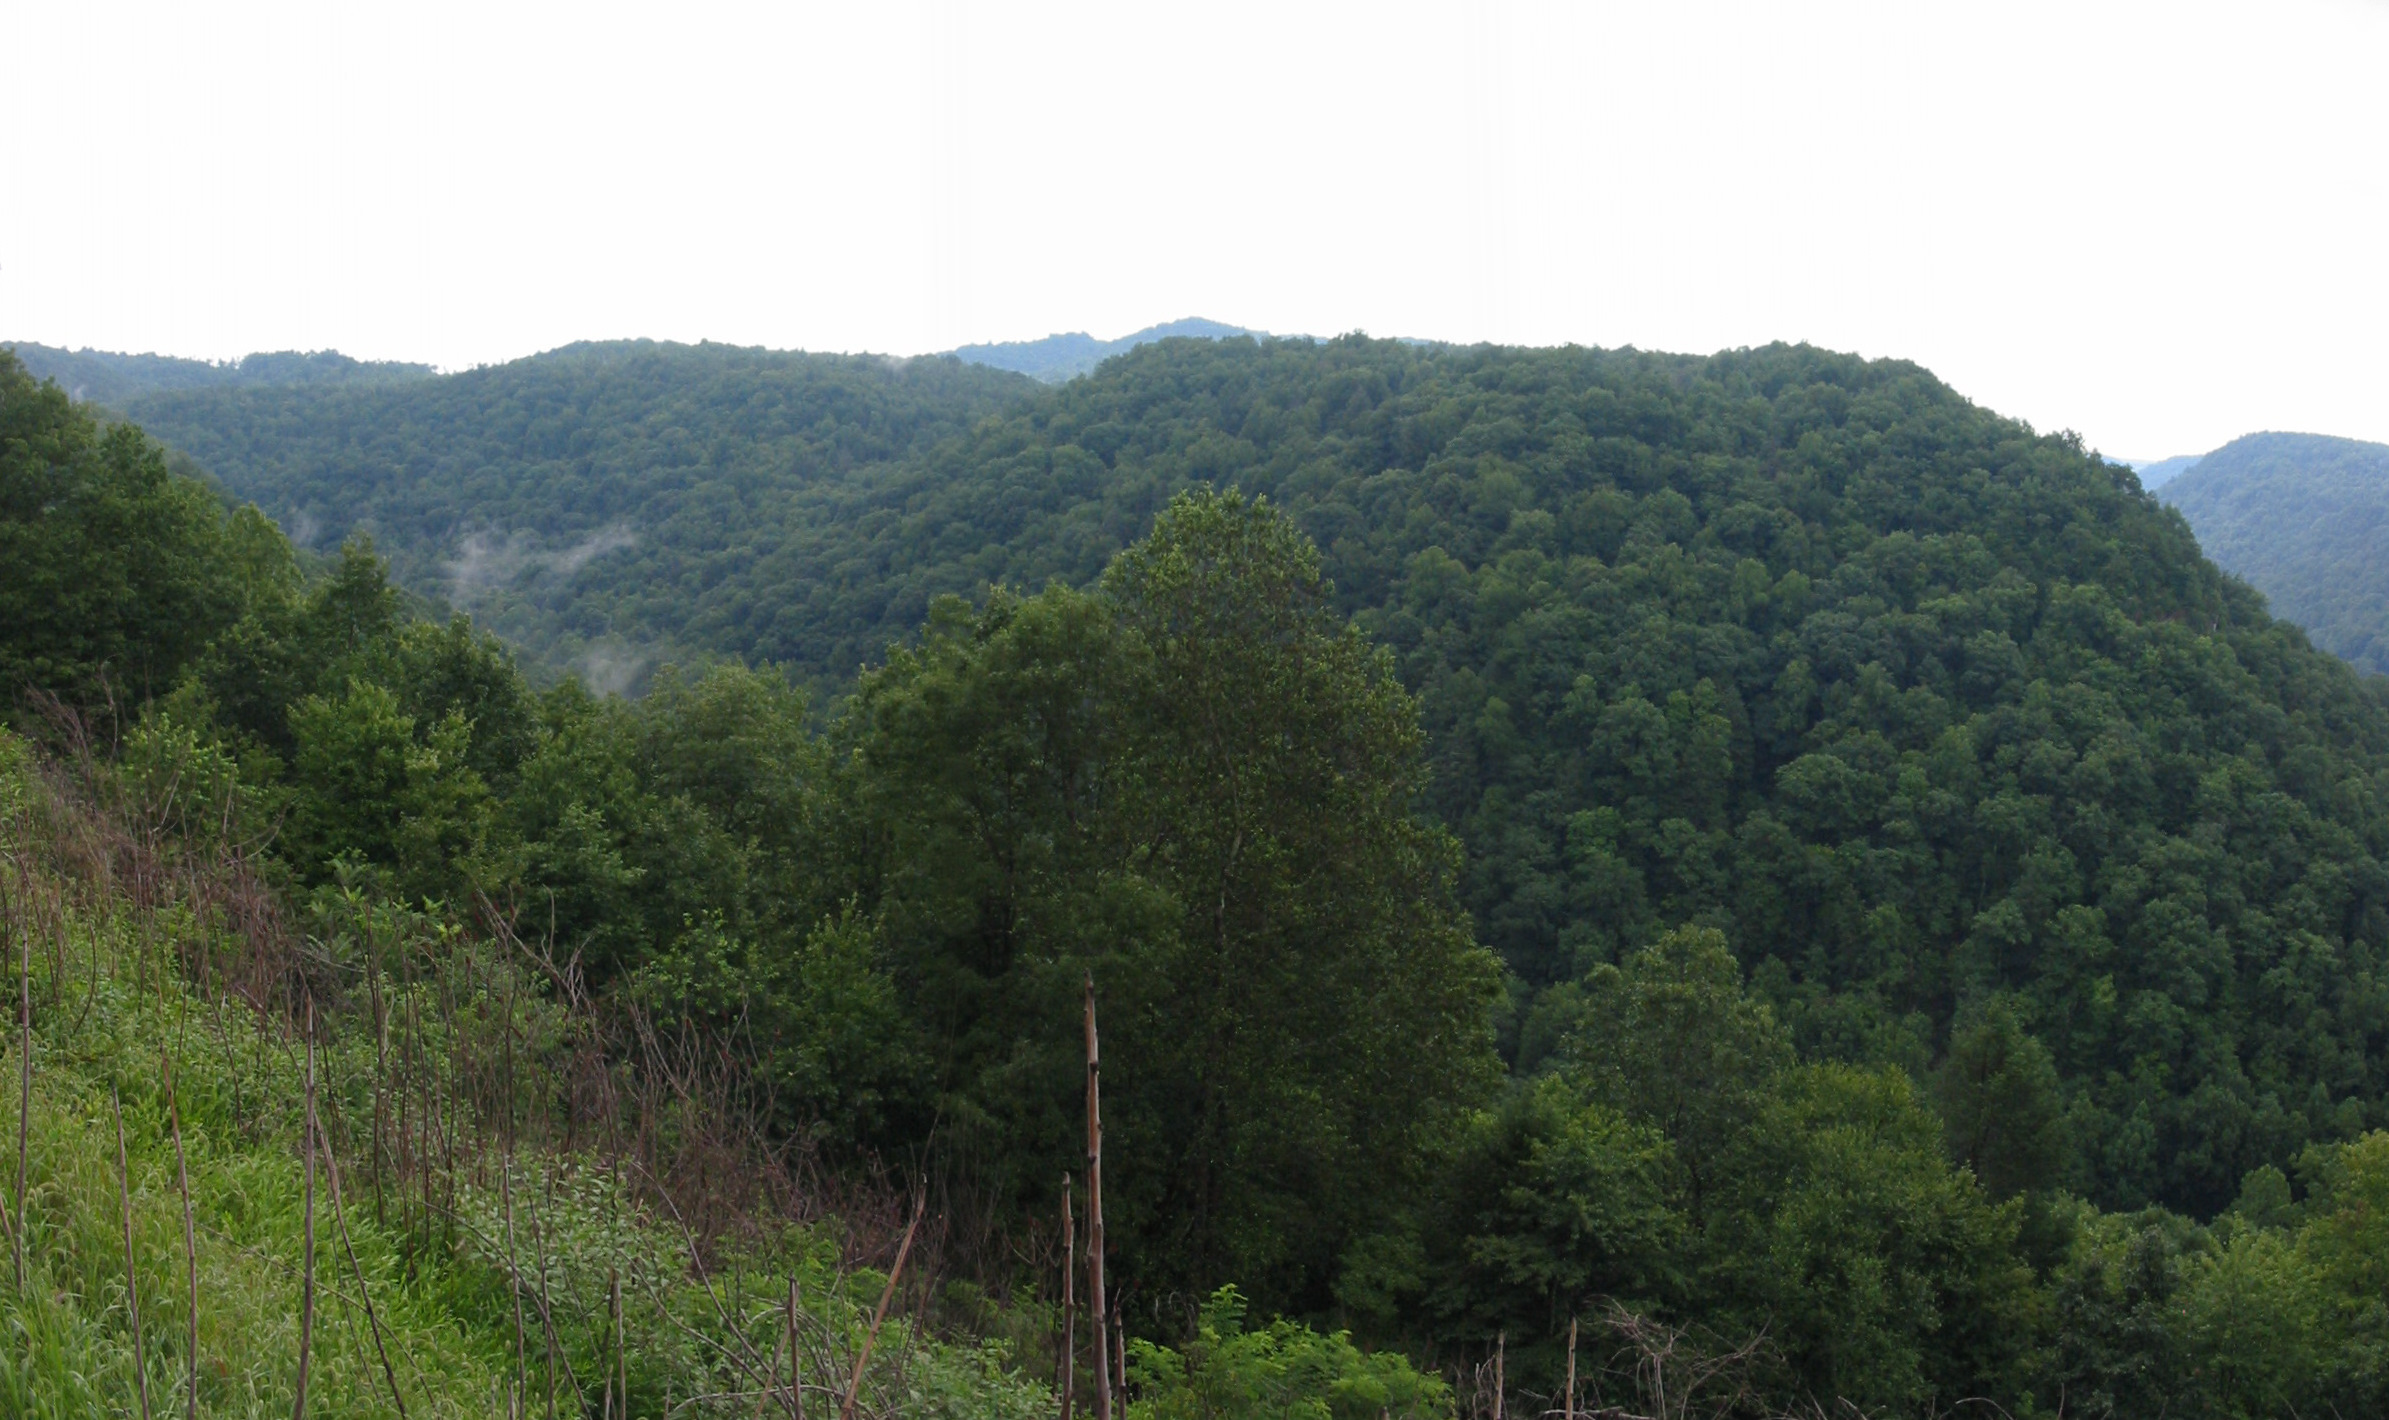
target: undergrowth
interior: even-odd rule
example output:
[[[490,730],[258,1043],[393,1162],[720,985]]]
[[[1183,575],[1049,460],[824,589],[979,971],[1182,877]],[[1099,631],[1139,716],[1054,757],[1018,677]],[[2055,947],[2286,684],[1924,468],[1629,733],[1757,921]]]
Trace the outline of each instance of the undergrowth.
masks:
[[[538,953],[512,938],[504,919],[391,908],[357,892],[321,894],[292,926],[237,844],[194,845],[159,828],[170,815],[100,769],[46,763],[22,739],[0,736],[0,873],[9,1002],[0,1144],[10,1247],[0,1293],[0,1415],[55,1418],[142,1413],[158,1415],[289,1416],[299,1384],[304,1329],[307,1413],[316,1416],[662,1415],[792,1413],[792,1379],[811,1414],[883,1415],[1016,1418],[1050,1413],[1054,1400],[1001,1341],[939,1332],[926,1283],[888,1286],[888,1234],[792,1201],[788,1163],[765,1155],[693,1067],[703,1053],[648,1034],[643,1073]],[[19,1117],[26,1065],[18,998],[30,1007],[30,1107]]]

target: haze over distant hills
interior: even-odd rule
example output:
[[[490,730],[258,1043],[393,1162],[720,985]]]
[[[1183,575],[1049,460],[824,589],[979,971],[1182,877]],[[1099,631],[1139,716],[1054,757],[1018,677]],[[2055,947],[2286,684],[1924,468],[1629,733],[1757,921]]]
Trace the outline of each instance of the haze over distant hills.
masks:
[[[2199,459],[2156,491],[2159,498],[2184,513],[2209,557],[2265,594],[2274,614],[2304,627],[2317,645],[2370,672],[2389,672],[2389,445],[2314,434],[2264,432],[2246,435]]]
[[[73,398],[112,407],[148,394],[195,389],[256,388],[418,379],[436,374],[430,365],[389,361],[360,361],[335,351],[253,353],[237,361],[216,362],[155,354],[131,354],[84,349],[71,350],[26,342],[6,342],[33,375],[54,380]]]
[[[1174,337],[1221,338],[1244,336],[1267,338],[1266,333],[1200,318],[1188,318],[1152,326],[1114,340],[1100,342],[1084,332],[1051,335],[1039,340],[966,345],[951,352],[963,361],[1026,374],[1049,384],[1090,372],[1105,359],[1150,342]]]
[[[2203,455],[2181,455],[2153,461],[2130,461],[2141,481],[2143,488],[2153,492],[2197,465]]]

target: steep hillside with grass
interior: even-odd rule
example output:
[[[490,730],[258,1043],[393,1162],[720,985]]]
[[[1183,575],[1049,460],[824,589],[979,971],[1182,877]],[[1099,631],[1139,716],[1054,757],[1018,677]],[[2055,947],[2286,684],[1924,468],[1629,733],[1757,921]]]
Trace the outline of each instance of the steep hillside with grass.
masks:
[[[78,773],[0,731],[0,858],[13,1007],[22,989],[32,1028],[8,1035],[5,1182],[12,1276],[0,1288],[0,1414],[42,1418],[160,1413],[217,1416],[289,1416],[303,1386],[309,1415],[478,1416],[544,1414],[740,1414],[786,1404],[792,1334],[810,1405],[840,1407],[866,1345],[858,1414],[1042,1418],[1053,1401],[998,1342],[955,1344],[923,1333],[916,1290],[890,1320],[874,1324],[896,1240],[884,1219],[859,1228],[794,1205],[784,1164],[741,1157],[737,1120],[697,1095],[638,1099],[637,1073],[587,1076],[590,1020],[546,996],[536,960],[459,922],[335,895],[295,921],[237,844],[196,845],[172,832],[182,792],[89,763]],[[632,1098],[574,1104],[591,1085],[627,1087]],[[135,756],[174,752],[143,740]]]

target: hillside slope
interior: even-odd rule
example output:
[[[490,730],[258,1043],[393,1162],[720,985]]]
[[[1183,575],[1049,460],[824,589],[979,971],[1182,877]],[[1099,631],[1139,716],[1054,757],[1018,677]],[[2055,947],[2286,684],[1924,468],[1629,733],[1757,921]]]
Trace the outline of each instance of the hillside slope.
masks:
[[[578,663],[585,674],[624,668],[619,650],[597,663],[583,653],[626,639],[641,665],[668,645],[700,649],[740,639],[749,628],[690,621],[691,597],[769,551],[788,500],[810,485],[924,448],[1036,390],[1024,377],[939,358],[909,361],[633,342],[572,346],[520,361],[412,383],[173,391],[127,401],[126,412],[209,471],[234,497],[254,501],[304,545],[328,547],[355,530],[372,533],[407,586],[462,606],[548,664]]]
[[[2202,455],[2183,455],[2134,465],[2144,489],[2153,491],[2162,487],[2197,465]]]
[[[1972,407],[1913,367],[1779,347],[1700,360],[1617,352],[1417,352],[1349,341],[1330,346],[1164,343],[912,458],[838,478],[851,566],[927,590],[941,537],[971,535],[993,567],[1064,566],[1119,518],[1139,530],[1092,587],[949,601],[821,722],[781,677],[723,666],[630,701],[530,689],[470,622],[414,622],[365,552],[309,574],[270,526],[178,480],[133,427],[101,424],[0,356],[0,552],[88,595],[0,623],[0,685],[51,751],[0,736],[0,915],[28,970],[36,1119],[21,1215],[31,1285],[1,1294],[0,1398],[33,1414],[127,1413],[137,1373],[172,1407],[195,1359],[209,1414],[294,1411],[307,1270],[306,1140],[332,1151],[314,1198],[319,1413],[497,1413],[500,1389],[603,1415],[626,1367],[635,1415],[769,1410],[791,1313],[816,1407],[924,1417],[1046,1414],[1065,1214],[1088,1120],[1082,1008],[1101,995],[1106,1203],[1135,1420],[1274,1413],[1411,1420],[1549,1401],[1587,1320],[1594,1403],[1705,1373],[1759,1414],[1942,1414],[1969,1396],[2021,1415],[2380,1413],[2389,1405],[2389,1139],[2381,1113],[2389,728],[2371,686],[2265,615],[2122,470]],[[1493,1049],[1500,974],[1464,924],[1458,845],[1415,811],[1423,796],[1468,836],[1467,891],[1512,968],[1507,1079]],[[1252,1327],[1234,1284],[1409,1352],[1453,1384],[1282,1318]],[[165,1060],[194,1156],[195,1250],[178,1222]],[[853,1266],[905,1255],[906,1213],[928,1222],[901,1290]],[[190,1344],[175,1266],[197,1252],[202,1336]],[[1149,520],[1135,504],[1203,476],[1272,493],[1181,491]],[[120,1212],[146,1332],[116,1284]],[[879,1158],[928,1174],[910,1211]],[[1338,615],[1324,561],[1377,637]],[[98,1112],[123,1098],[128,1167]],[[324,1129],[304,1128],[310,1055]],[[1326,559],[1282,508],[1335,539]]]
[[[1790,347],[1698,358],[1600,351],[1433,351],[1357,340],[1148,346],[922,459],[809,489],[783,543],[707,597],[774,605],[778,619],[737,651],[823,671],[874,658],[942,593],[1088,580],[1176,489],[1209,479],[1269,495],[1318,540],[1342,605],[1388,646],[1423,705],[1435,757],[1430,803],[1465,841],[1477,928],[1528,988],[1563,982],[1688,919],[1721,925],[1821,1053],[1930,1055],[1965,1002],[2017,995],[2076,1090],[2082,1185],[2103,1198],[2220,1207],[2253,1163],[2377,1116],[2389,1027],[2380,1005],[2389,920],[2376,878],[2389,824],[2365,785],[2389,769],[2389,720],[2378,698],[2202,559],[2186,526],[2111,465],[1972,406],[1916,367]],[[1533,1050],[1540,1006],[1523,1006],[1518,1049]]]
[[[2222,1207],[2249,1168],[2384,1117],[2389,815],[2369,787],[2389,771],[2389,719],[2378,697],[2202,558],[2187,526],[2116,467],[1973,406],[1917,367],[1786,346],[1700,358],[1626,351],[1434,349],[1351,337],[1333,342],[1158,341],[1058,388],[946,361],[902,366],[702,348],[595,347],[408,388],[162,396],[143,415],[241,493],[300,514],[370,509],[400,574],[436,588],[468,584],[470,530],[516,565],[475,603],[498,628],[554,655],[607,638],[780,663],[827,694],[916,632],[939,595],[1090,582],[1179,490],[1208,481],[1267,495],[1318,541],[1339,607],[1389,647],[1423,709],[1433,751],[1429,805],[1467,846],[1466,903],[1519,982],[1508,1048],[1529,1063],[1565,1017],[1565,985],[1687,921],[1720,927],[1818,1055],[1929,1063],[1963,1011],[2012,997],[2053,1050],[2074,1101],[2073,1185],[2107,1202]],[[836,392],[832,413],[802,422],[786,384]]]
[[[2389,445],[2319,435],[2267,432],[2247,435],[2209,454],[2157,494],[2187,517],[2209,557],[2265,594],[2273,614],[2306,628],[2316,644],[2368,672],[2389,673]]]

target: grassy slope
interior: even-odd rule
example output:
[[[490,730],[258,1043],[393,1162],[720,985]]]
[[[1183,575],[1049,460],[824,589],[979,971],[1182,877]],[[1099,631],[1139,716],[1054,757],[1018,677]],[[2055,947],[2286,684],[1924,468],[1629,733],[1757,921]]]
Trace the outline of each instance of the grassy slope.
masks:
[[[282,1018],[194,988],[184,964],[198,957],[226,962],[239,939],[197,923],[184,896],[140,910],[92,846],[105,829],[37,772],[22,742],[0,735],[0,814],[12,968],[30,927],[34,1071],[27,1154],[25,1286],[0,1256],[0,1416],[55,1417],[137,1414],[136,1365],[111,1098],[122,1099],[141,1335],[152,1413],[184,1413],[190,1316],[181,1202],[161,1068],[171,1058],[198,1239],[198,1413],[210,1416],[288,1416],[295,1382],[306,1235],[303,1050]],[[551,1147],[529,1149],[513,1163],[518,1262],[529,1340],[524,1367],[527,1413],[545,1413],[548,1389],[542,1301],[555,1322],[557,1413],[601,1411],[610,1278],[622,1277],[631,1414],[750,1413],[761,1357],[784,1375],[784,1277],[804,1283],[808,1400],[834,1406],[884,1278],[844,1264],[837,1224],[775,1225],[709,1250],[714,1268],[695,1272],[677,1229],[631,1200],[601,1160]],[[316,1296],[308,1412],[316,1416],[396,1415],[362,1302],[370,1296],[408,1416],[503,1416],[515,1373],[514,1322],[497,1154],[485,1147],[435,1190],[442,1217],[407,1209],[396,1177],[378,1204],[359,1138],[370,1115],[375,1046],[365,1021],[327,1011],[318,1063],[325,1130],[340,1143],[342,1206],[335,1214],[329,1170],[317,1175]],[[1051,1393],[1009,1369],[1004,1347],[919,1336],[900,1318],[882,1331],[858,1409],[865,1414],[1025,1417],[1051,1408]],[[21,1050],[9,1031],[0,1112],[0,1178],[13,1209]],[[550,1033],[526,1012],[524,1037]]]

